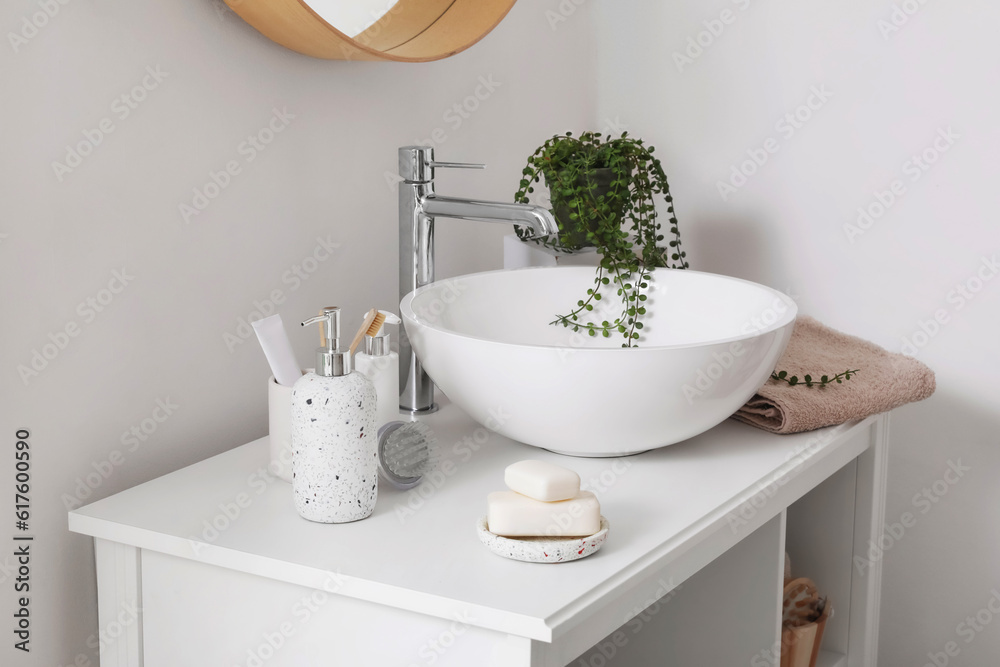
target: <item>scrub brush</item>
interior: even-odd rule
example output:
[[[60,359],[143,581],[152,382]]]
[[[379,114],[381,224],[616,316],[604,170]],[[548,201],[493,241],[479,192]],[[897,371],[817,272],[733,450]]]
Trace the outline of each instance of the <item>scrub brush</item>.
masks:
[[[353,356],[365,335],[375,336],[381,328],[386,319],[386,315],[373,308],[366,315],[362,324],[350,346],[350,351]]]
[[[383,479],[399,489],[406,490],[417,486],[422,480],[423,476],[433,470],[437,463],[437,440],[430,428],[421,422],[404,422],[394,421],[383,425],[378,432],[378,470]]]

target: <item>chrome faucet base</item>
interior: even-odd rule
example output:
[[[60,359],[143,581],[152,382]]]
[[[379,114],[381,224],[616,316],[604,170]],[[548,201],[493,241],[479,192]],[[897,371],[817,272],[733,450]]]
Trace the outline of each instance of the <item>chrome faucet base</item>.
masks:
[[[411,416],[417,417],[434,413],[438,411],[439,407],[437,403],[432,403],[429,407],[421,408],[408,408],[400,405],[400,412],[404,414],[408,414]]]
[[[406,146],[398,150],[399,174],[402,180],[399,184],[399,300],[411,292],[434,281],[434,217],[440,217],[524,225],[530,228],[535,238],[542,238],[558,234],[558,226],[550,211],[539,206],[437,196],[434,190],[434,168],[482,168],[486,165],[434,162],[434,148],[423,146]],[[429,414],[437,409],[434,400],[434,385],[423,369],[404,332],[399,341],[400,373],[400,409],[414,415]]]

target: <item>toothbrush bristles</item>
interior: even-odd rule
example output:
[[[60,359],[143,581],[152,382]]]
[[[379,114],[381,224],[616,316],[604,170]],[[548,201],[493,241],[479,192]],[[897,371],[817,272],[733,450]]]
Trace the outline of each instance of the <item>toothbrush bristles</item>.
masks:
[[[366,335],[371,336],[375,336],[379,331],[386,320],[386,316],[382,313],[378,312],[366,332]]]

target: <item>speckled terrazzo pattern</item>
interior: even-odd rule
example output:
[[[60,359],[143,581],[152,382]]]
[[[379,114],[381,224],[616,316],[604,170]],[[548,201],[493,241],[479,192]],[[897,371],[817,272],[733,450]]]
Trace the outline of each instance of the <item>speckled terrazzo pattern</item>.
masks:
[[[489,531],[486,516],[479,518],[477,525],[477,531],[480,541],[495,554],[514,560],[536,563],[552,563],[567,562],[583,558],[596,552],[603,546],[609,531],[609,522],[605,517],[601,516],[601,529],[589,537],[554,539],[546,537],[528,538],[509,538],[497,535]]]
[[[295,506],[299,514],[308,520],[325,523],[345,523],[365,518],[373,512],[377,498],[376,392],[370,380],[356,372],[342,377],[328,378],[308,373],[295,383],[292,394],[292,481]]]

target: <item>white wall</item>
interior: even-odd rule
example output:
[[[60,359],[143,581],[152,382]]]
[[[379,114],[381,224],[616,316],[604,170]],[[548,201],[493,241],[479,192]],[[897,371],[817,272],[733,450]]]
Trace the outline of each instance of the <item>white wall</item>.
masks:
[[[891,0],[806,3],[789,0],[719,0],[665,3],[621,0],[599,4],[599,117],[614,117],[656,145],[674,189],[676,207],[693,268],[746,277],[792,292],[803,312],[898,352],[916,334],[915,354],[937,372],[938,391],[930,400],[898,410],[893,417],[887,521],[898,522],[908,511],[916,522],[885,552],[880,665],[922,665],[953,640],[960,652],[947,660],[954,665],[995,665],[1000,657],[1000,621],[987,626],[958,625],[984,608],[1000,585],[1000,449],[1000,384],[992,378],[1000,367],[996,336],[1000,320],[1000,279],[983,262],[1000,260],[1000,232],[997,225],[1000,92],[995,87],[1000,55],[996,31],[1000,7],[981,3],[902,2],[914,15],[898,14],[895,30]],[[774,154],[724,202],[717,184],[770,137]],[[900,194],[886,212],[856,236],[844,228],[897,179]],[[926,172],[904,163],[933,144],[939,128],[950,128],[958,137]],[[831,93],[797,129],[775,124],[808,100],[815,86]],[[941,481],[951,461],[971,468],[953,486]],[[701,54],[693,47],[691,62],[674,61],[703,30]],[[921,321],[931,331],[936,312],[944,322],[931,337],[921,334]],[[953,290],[971,280],[971,300]],[[934,500],[913,498],[927,489]],[[977,283],[977,271],[994,279]],[[726,23],[712,23],[727,9]]]
[[[332,302],[347,308],[346,328],[352,332],[369,306],[392,307],[397,303],[397,205],[395,191],[384,175],[396,173],[396,147],[428,139],[437,127],[443,130],[440,159],[488,162],[489,171],[441,174],[441,192],[511,201],[525,156],[553,132],[586,126],[594,116],[595,81],[590,24],[582,11],[553,30],[545,16],[546,2],[522,1],[485,41],[452,59],[421,65],[327,62],[299,56],[267,41],[217,1],[141,2],[122,0],[71,0],[17,51],[6,34],[23,30],[22,20],[40,10],[35,0],[9,0],[0,9],[0,76],[3,83],[0,140],[0,306],[2,326],[0,401],[0,485],[5,521],[11,521],[14,429],[27,426],[34,447],[31,532],[36,536],[31,597],[34,637],[30,657],[14,651],[6,629],[0,664],[55,665],[97,658],[87,639],[98,631],[91,538],[68,533],[63,499],[119,449],[123,459],[84,501],[89,503],[261,436],[266,432],[266,363],[254,338],[228,349],[225,339],[274,290],[281,290],[283,319],[290,325]],[[438,232],[439,277],[501,267],[501,226],[445,221]],[[241,170],[201,214],[185,223],[178,208],[232,159]],[[52,165],[104,119],[113,131],[60,182]],[[238,146],[269,123],[275,108],[295,117],[251,163]],[[39,374],[23,381],[17,369],[68,326],[75,334]],[[319,237],[342,245],[303,282],[284,276],[314,253]],[[148,65],[167,74],[126,117],[118,98],[142,82]],[[158,399],[179,406],[144,442],[120,440],[131,427],[152,426]],[[0,554],[0,610],[13,611],[8,537]],[[127,285],[97,312],[85,300],[112,297],[106,288],[116,270],[125,272]],[[291,332],[301,361],[309,359],[318,332]],[[466,119],[448,110],[478,91],[485,98]],[[479,82],[492,79],[492,93]]]

